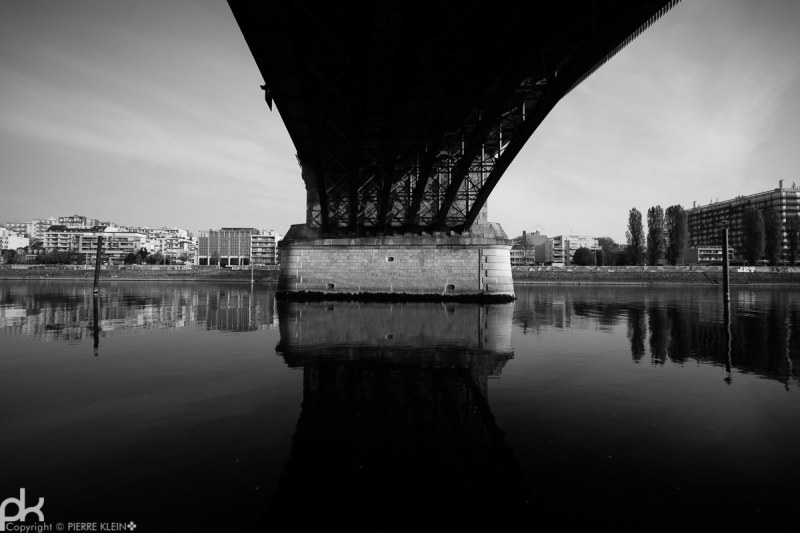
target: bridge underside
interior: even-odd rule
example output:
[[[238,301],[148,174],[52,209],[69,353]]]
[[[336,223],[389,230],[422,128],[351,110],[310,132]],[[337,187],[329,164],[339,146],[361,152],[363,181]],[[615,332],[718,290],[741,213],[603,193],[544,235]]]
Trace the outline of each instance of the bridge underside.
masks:
[[[337,239],[398,236],[483,236],[487,229],[479,217],[489,195],[518,152],[557,102],[570,90],[673,5],[675,1],[617,0],[594,2],[522,2],[515,0],[358,1],[314,2],[306,0],[287,0],[265,4],[240,0],[228,1],[264,79],[266,103],[277,106],[296,148],[307,192],[306,227],[319,239]]]
[[[520,149],[560,98],[671,6],[675,2],[638,0],[587,2],[528,2],[496,0],[398,1],[356,1],[316,2],[297,0],[264,3],[230,0],[231,7],[263,76],[266,101],[277,106],[296,147],[308,193],[308,223],[329,234],[367,234],[424,231],[468,231],[495,185]]]

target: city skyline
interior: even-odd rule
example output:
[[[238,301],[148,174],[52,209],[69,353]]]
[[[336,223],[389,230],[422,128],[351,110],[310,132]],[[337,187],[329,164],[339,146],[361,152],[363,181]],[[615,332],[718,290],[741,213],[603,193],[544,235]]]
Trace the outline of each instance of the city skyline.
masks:
[[[220,2],[139,2],[132,4],[85,1],[61,3],[8,1],[0,5],[0,178],[3,184],[0,222],[79,213],[124,224],[182,227],[194,233],[209,228],[241,226],[273,229],[283,235],[291,224],[305,221],[305,192],[292,145],[277,111],[269,112],[259,87],[263,82],[227,4]],[[791,185],[800,157],[795,149],[800,121],[800,68],[794,56],[799,47],[800,4],[779,0],[760,3],[685,0],[677,5],[561,101],[534,134],[489,198],[489,220],[501,223],[510,237],[532,229],[547,234],[607,235],[623,243],[629,209],[680,204],[686,207],[774,188],[780,179]]]

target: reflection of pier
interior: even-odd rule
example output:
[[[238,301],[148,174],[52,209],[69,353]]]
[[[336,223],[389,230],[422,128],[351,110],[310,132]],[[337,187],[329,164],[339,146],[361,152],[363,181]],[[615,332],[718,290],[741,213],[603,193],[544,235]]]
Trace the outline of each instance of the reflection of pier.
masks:
[[[510,339],[513,304],[483,306],[462,304],[414,304],[298,303],[282,302],[278,305],[281,339],[278,349],[290,366],[304,369],[304,399],[290,458],[265,521],[267,530],[432,530],[512,530],[524,522],[527,497],[522,474],[491,413],[487,400],[487,378],[498,373],[512,356]]]

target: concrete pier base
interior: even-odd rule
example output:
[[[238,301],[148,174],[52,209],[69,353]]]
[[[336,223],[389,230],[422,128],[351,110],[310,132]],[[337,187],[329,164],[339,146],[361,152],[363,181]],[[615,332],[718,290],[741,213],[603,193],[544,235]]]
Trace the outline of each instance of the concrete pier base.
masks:
[[[410,300],[470,300],[507,301],[515,299],[510,263],[510,242],[506,239],[474,233],[462,235],[404,235],[349,238],[320,238],[306,225],[295,225],[279,244],[281,267],[277,289],[279,297],[289,299],[377,299]]]

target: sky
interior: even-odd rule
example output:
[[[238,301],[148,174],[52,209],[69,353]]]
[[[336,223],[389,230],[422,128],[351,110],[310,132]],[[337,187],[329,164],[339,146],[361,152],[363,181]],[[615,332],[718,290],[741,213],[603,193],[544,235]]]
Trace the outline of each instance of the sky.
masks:
[[[79,214],[127,225],[182,227],[191,231],[232,226],[256,227],[285,233],[291,224],[305,221],[305,192],[293,146],[278,112],[269,110],[263,99],[262,78],[226,2],[219,0],[1,0],[0,5],[0,222]],[[557,104],[506,172],[489,199],[489,220],[501,223],[509,237],[534,229],[551,236],[565,233],[611,237],[624,243],[629,209],[636,207],[645,215],[649,206],[694,205],[758,192],[800,181],[800,2],[794,0],[683,0]]]

